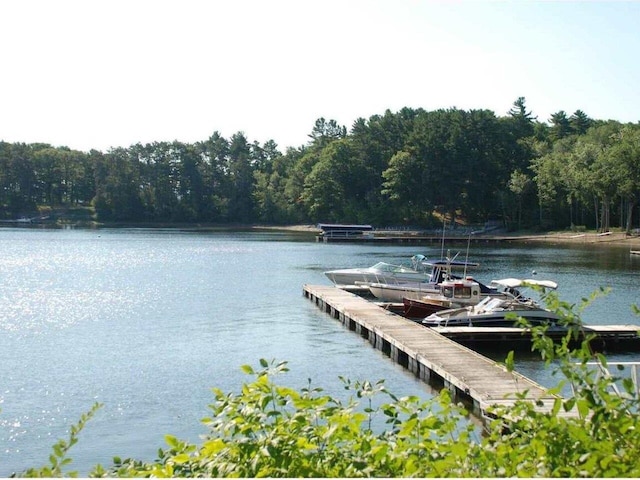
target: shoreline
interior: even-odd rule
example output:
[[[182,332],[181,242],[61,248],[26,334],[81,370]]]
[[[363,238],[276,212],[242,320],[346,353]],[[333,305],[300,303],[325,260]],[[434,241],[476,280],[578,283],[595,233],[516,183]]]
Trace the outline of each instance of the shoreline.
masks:
[[[201,231],[244,230],[264,231],[285,231],[313,235],[318,235],[323,231],[315,225],[307,224],[285,225],[210,224],[200,223],[191,224],[119,222],[108,223],[94,222],[27,222],[5,222],[0,222],[0,227],[37,228],[87,228],[91,229],[112,228],[141,228],[158,229],[162,228]],[[480,240],[484,239],[489,240],[511,242],[584,245],[621,246],[627,246],[632,250],[640,250],[640,235],[628,235],[623,232],[608,232],[604,233],[588,232],[545,232],[543,233],[532,233],[494,234],[474,235],[475,239]],[[416,238],[425,234],[419,231],[377,230],[373,234],[378,236]],[[449,239],[453,238],[466,241],[466,235],[449,235]]]
[[[624,246],[634,247],[640,250],[640,236],[634,235],[627,235],[623,232],[610,232],[604,233],[586,232],[582,233],[568,232],[546,232],[535,234],[525,233],[517,234],[488,234],[476,236],[477,239],[499,240],[503,240],[507,242],[536,242],[552,244],[556,243],[577,245],[582,244],[609,245]],[[318,234],[322,231],[314,225],[292,225],[290,226],[255,226],[251,229],[260,230],[276,230]],[[409,238],[419,236],[418,232],[406,231],[408,232],[392,231],[376,231],[380,235],[401,237],[405,236]],[[463,240],[467,238],[464,236],[454,237]]]

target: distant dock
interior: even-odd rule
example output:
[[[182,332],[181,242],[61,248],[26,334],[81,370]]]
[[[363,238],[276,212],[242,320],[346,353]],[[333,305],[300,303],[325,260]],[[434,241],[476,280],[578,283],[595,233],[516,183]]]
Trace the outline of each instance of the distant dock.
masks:
[[[445,234],[432,232],[411,231],[373,230],[351,230],[347,231],[332,231],[322,232],[316,235],[316,242],[333,243],[366,243],[389,244],[416,244],[420,245],[437,244],[486,244],[533,243],[539,242],[552,243],[593,244],[601,244],[623,242],[631,238],[623,232],[599,234],[594,233],[573,235],[558,234],[522,235],[512,235],[486,232],[480,231],[469,233],[451,231]],[[631,255],[640,255],[640,250],[631,250]]]
[[[365,243],[388,244],[417,244],[421,245],[426,244],[464,244],[468,243],[479,244],[495,244],[526,241],[526,237],[490,236],[473,236],[469,237],[457,236],[448,236],[408,234],[383,235],[367,233],[362,235],[354,234],[341,236],[319,235],[315,238],[317,242],[330,243]]]
[[[470,235],[451,234],[445,237],[441,232],[435,233],[427,233],[423,231],[407,230],[376,230],[370,225],[323,224],[318,224],[320,231],[316,237],[316,242],[333,243],[402,243],[416,244],[468,242],[481,243],[491,242],[498,243],[503,241],[508,237],[485,236],[476,234]]]

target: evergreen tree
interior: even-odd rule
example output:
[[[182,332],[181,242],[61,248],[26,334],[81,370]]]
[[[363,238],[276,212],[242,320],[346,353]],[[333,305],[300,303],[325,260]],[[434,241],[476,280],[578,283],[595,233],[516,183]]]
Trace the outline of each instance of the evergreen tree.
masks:
[[[569,119],[569,122],[571,130],[574,134],[582,135],[586,133],[588,129],[592,126],[593,122],[584,112],[580,110],[576,110]]]
[[[558,140],[566,137],[572,133],[571,124],[567,115],[563,110],[557,112],[552,114],[550,120],[551,126],[549,134],[552,140]]]

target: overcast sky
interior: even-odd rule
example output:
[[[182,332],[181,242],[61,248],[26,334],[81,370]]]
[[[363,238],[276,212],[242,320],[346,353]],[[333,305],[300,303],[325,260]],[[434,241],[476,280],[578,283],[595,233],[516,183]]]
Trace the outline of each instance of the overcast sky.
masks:
[[[305,144],[317,118],[333,119],[350,129],[355,119],[408,107],[434,110],[439,108],[488,109],[505,116],[520,95],[540,121],[547,121],[552,113],[563,110],[569,115],[579,108],[592,118],[636,122],[640,121],[640,2],[562,2],[542,1],[296,0],[0,0],[0,139],[9,142],[43,142],[85,151],[160,141],[196,142],[207,139],[215,130],[227,138],[241,130],[250,141],[275,140],[282,151]]]

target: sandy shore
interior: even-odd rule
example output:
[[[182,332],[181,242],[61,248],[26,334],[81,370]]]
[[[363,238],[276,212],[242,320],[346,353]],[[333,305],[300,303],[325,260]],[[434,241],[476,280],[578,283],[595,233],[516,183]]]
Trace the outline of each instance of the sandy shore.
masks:
[[[550,243],[592,244],[613,245],[625,245],[634,250],[640,250],[640,236],[629,236],[622,232],[608,232],[603,234],[593,233],[556,232],[548,233],[533,235],[514,235],[512,238],[516,240],[541,242]]]

